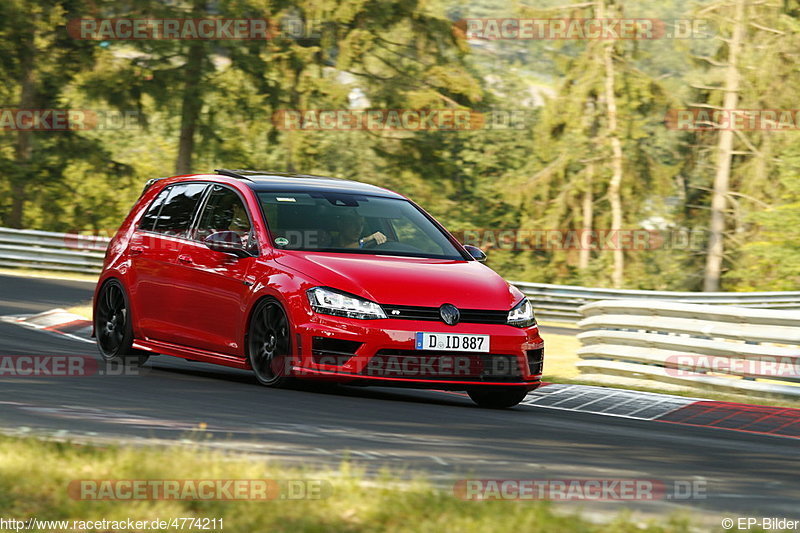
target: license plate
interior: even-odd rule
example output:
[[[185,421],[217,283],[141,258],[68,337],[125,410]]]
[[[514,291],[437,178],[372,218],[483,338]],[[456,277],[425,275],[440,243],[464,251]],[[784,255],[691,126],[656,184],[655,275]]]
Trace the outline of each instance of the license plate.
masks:
[[[461,352],[483,352],[488,353],[490,350],[490,335],[455,334],[416,332],[415,350],[439,350]]]

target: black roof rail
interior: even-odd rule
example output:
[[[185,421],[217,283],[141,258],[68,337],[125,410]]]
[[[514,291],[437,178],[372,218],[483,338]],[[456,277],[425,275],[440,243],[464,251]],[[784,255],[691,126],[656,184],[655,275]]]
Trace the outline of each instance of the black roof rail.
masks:
[[[347,181],[351,181],[343,178],[339,178],[304,174],[300,174],[282,171],[249,170],[247,169],[214,169],[217,174],[244,180],[254,181],[251,177],[257,178],[262,177],[283,177],[287,178],[316,179]]]
[[[218,169],[214,169],[217,174],[235,178],[237,179],[241,179],[249,181],[253,181],[250,178],[240,173],[249,171],[240,170]]]

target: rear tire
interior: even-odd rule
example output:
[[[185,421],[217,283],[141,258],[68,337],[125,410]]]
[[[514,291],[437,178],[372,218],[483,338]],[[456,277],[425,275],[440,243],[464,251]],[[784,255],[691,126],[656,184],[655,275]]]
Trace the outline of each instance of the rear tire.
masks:
[[[133,363],[137,365],[142,365],[149,359],[149,355],[145,352],[133,349],[133,329],[128,296],[121,283],[114,278],[106,282],[98,294],[98,298],[94,311],[94,328],[97,345],[103,360],[112,363]]]
[[[508,408],[518,405],[528,394],[528,389],[520,387],[494,387],[489,386],[485,387],[471,389],[467,391],[471,399],[479,406],[483,408],[499,409]]]
[[[271,387],[282,387],[291,383],[290,371],[291,359],[291,330],[289,320],[282,306],[274,298],[269,298],[259,301],[251,316],[249,328],[247,345],[249,362],[257,379],[260,384]]]

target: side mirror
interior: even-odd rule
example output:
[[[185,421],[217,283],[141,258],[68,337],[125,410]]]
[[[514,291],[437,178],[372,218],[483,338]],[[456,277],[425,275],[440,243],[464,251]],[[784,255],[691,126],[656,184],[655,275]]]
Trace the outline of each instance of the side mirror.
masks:
[[[203,242],[210,250],[234,255],[239,258],[250,257],[252,256],[243,246],[241,237],[236,232],[230,231],[221,231],[212,234],[205,238]]]
[[[486,254],[480,249],[474,246],[470,245],[464,245],[464,247],[472,257],[476,260],[480,262],[485,262],[487,258]]]

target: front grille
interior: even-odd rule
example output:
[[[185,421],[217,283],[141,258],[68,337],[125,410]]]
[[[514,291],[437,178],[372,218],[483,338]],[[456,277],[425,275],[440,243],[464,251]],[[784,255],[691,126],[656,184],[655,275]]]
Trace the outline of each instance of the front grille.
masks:
[[[446,352],[442,351],[385,349],[377,352],[362,371],[362,375],[373,377],[391,377],[423,380],[459,380],[501,382],[505,381],[514,382],[519,381],[522,377],[516,356],[504,354],[469,353]]]
[[[533,350],[527,350],[527,361],[529,366],[529,370],[532,375],[542,374],[543,369],[543,364],[544,348],[540,348]]]
[[[314,336],[312,340],[312,358],[314,363],[341,366],[345,364],[352,358],[363,343],[355,341],[325,337]]]
[[[386,313],[387,317],[392,318],[431,321],[442,321],[438,307],[403,306],[395,305],[381,305]],[[493,324],[507,324],[508,311],[465,309],[459,309],[460,313],[460,323]]]

